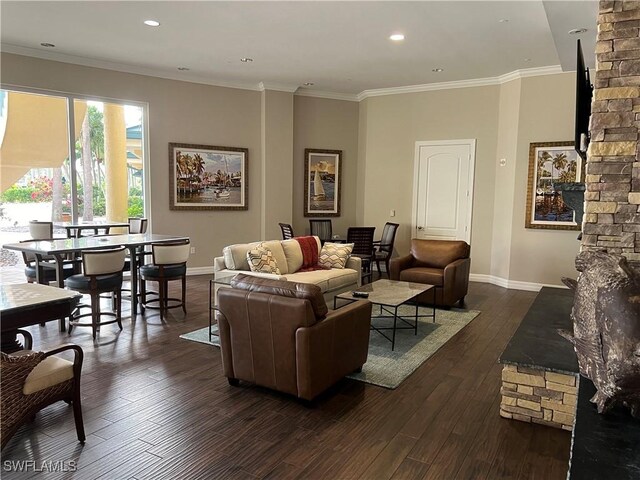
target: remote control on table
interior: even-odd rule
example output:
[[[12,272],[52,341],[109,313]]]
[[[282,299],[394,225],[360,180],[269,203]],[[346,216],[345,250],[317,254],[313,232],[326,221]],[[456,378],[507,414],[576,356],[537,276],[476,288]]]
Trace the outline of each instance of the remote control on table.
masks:
[[[358,298],[367,298],[369,297],[369,293],[367,292],[354,291],[353,293],[352,291],[352,296]]]

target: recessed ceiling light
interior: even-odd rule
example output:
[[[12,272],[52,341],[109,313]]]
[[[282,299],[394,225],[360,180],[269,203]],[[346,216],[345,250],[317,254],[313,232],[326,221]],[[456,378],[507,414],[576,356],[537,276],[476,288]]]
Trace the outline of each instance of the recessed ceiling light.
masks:
[[[304,86],[312,86],[315,84],[312,82],[306,82],[305,81]]]
[[[182,66],[176,68],[180,71],[189,71],[190,69],[190,68]]]
[[[503,18],[501,19],[499,19],[498,22],[501,23],[508,23],[509,21],[509,19]]]
[[[584,28],[577,28],[569,31],[568,33],[572,35],[584,33],[588,31],[588,29]]]
[[[239,60],[244,63],[253,62],[253,59],[248,57],[244,57]]]
[[[433,71],[431,72],[434,72],[439,73],[445,71],[441,68],[435,68],[431,70]]]
[[[145,20],[143,23],[148,26],[155,27],[156,27],[160,26],[160,22],[159,22],[155,20]]]
[[[44,42],[39,44],[44,47],[51,48],[55,47],[55,45],[51,43],[48,43]]]
[[[390,35],[389,39],[393,41],[403,41],[405,38],[404,34],[398,33]]]

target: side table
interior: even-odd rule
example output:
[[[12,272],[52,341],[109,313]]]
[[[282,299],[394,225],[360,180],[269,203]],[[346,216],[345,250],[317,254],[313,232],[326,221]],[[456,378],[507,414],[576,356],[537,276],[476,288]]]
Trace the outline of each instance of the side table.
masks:
[[[217,321],[214,325],[214,312],[220,312],[216,304],[216,296],[217,288],[224,286],[230,287],[232,280],[236,274],[216,279],[215,277],[209,281],[209,341],[211,342],[213,336],[218,336],[218,330]]]

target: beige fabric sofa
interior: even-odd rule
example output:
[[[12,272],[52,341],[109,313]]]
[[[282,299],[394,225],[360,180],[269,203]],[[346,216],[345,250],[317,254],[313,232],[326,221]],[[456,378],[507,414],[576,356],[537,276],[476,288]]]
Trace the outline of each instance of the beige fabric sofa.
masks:
[[[242,273],[268,279],[283,280],[319,285],[327,304],[332,305],[334,295],[347,291],[357,289],[361,284],[361,260],[357,257],[350,257],[344,269],[319,270],[306,272],[300,272],[303,260],[302,253],[299,243],[294,239],[281,241],[277,240],[230,245],[223,249],[223,256],[214,258],[214,276],[216,280],[234,276],[238,273]],[[262,243],[271,250],[281,272],[281,275],[251,272],[246,256],[247,252],[259,244]],[[319,253],[321,246],[319,238],[315,236]]]

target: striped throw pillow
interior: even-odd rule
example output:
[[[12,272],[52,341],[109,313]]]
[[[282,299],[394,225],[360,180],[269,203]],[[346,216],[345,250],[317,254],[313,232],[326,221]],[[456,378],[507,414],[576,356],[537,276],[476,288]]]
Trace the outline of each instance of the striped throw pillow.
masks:
[[[354,245],[353,243],[346,244],[338,243],[325,243],[321,250],[319,258],[318,265],[325,268],[329,268],[344,269],[348,259],[353,249]]]
[[[276,261],[271,250],[267,248],[261,243],[247,252],[247,260],[251,271],[256,272],[280,275],[281,273]]]

